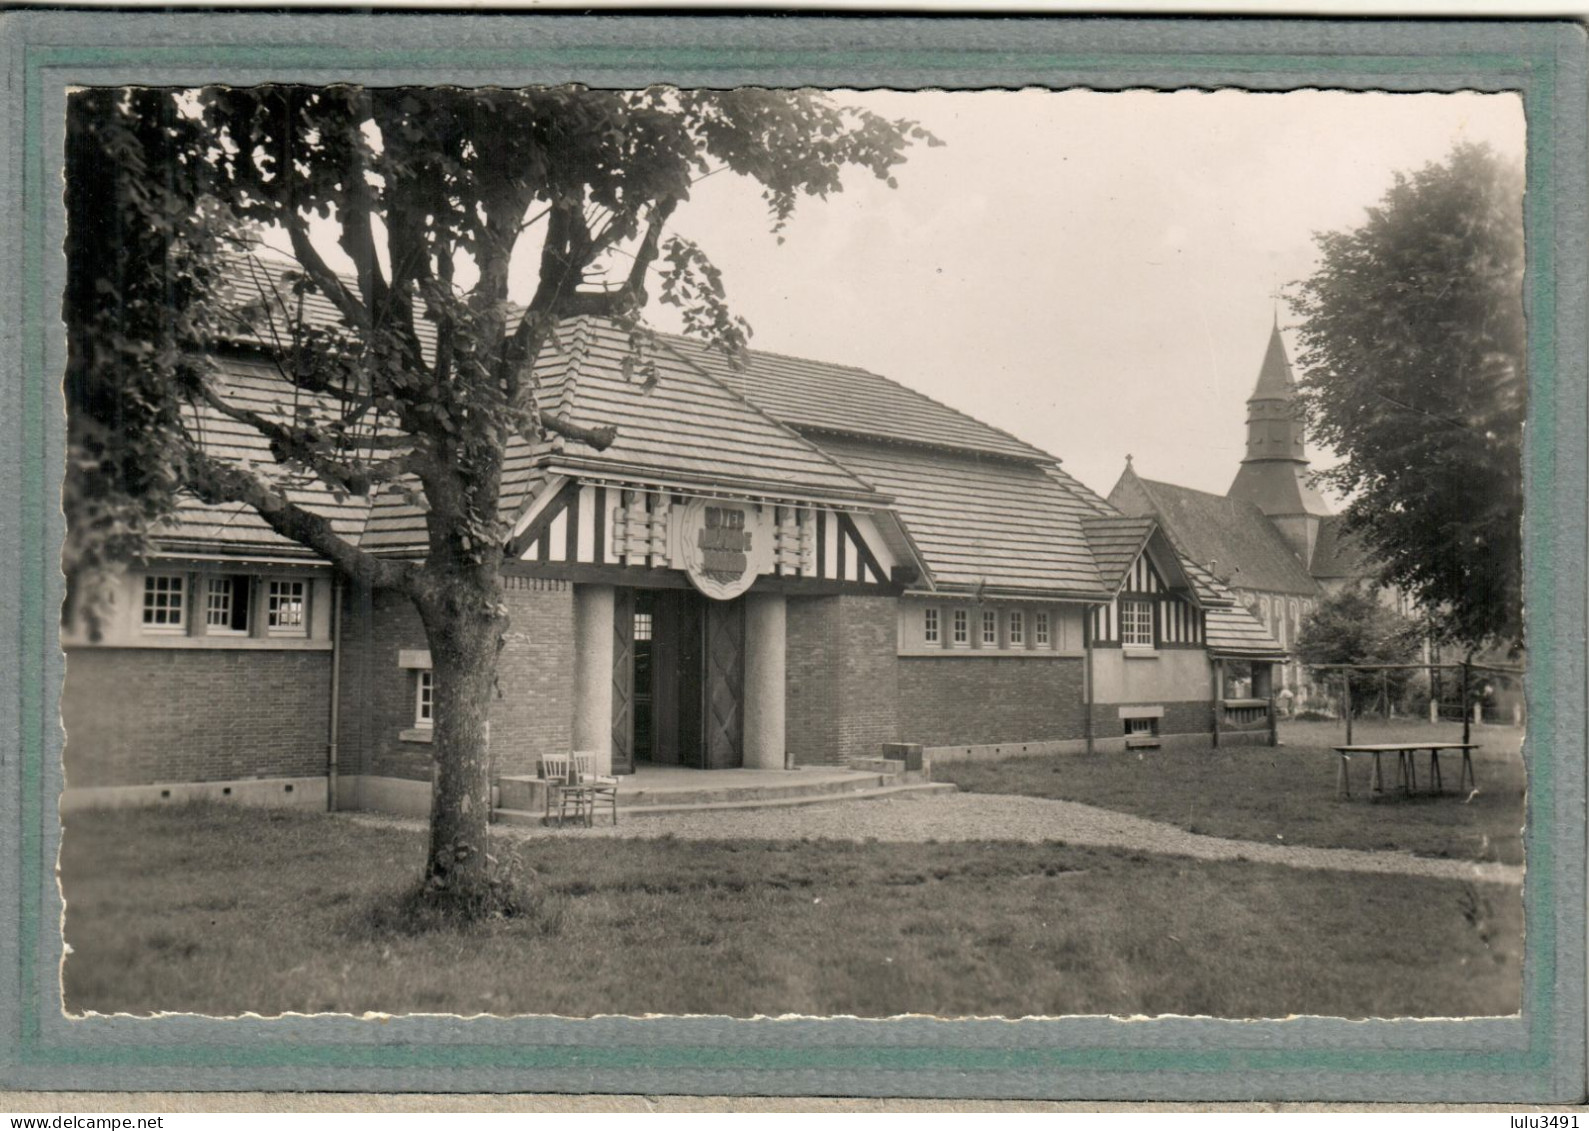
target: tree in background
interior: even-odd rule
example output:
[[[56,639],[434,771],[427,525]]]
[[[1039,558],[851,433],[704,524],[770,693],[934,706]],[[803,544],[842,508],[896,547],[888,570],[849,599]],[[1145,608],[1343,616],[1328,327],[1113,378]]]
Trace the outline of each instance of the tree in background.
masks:
[[[499,575],[508,535],[498,501],[509,440],[555,435],[599,450],[614,440],[612,427],[574,425],[537,401],[534,365],[565,317],[588,315],[618,320],[644,345],[640,314],[652,289],[681,309],[686,330],[738,354],[749,329],[728,310],[721,278],[702,248],[667,229],[697,179],[727,170],[758,185],[776,232],[805,197],[841,192],[843,172],[856,167],[889,182],[912,142],[936,143],[920,126],[837,105],[818,92],[390,89],[266,86],[245,89],[84,91],[69,101],[68,191],[71,456],[69,566],[88,568],[148,546],[150,529],[184,491],[209,504],[244,503],[278,533],[317,552],[359,585],[403,592],[419,610],[433,659],[435,780],[425,892],[440,905],[472,912],[495,903],[487,851],[489,800],[485,730],[498,650],[507,622]],[[274,343],[284,392],[280,411],[263,412],[232,400],[206,360],[222,319],[220,246],[269,232],[290,246],[297,263],[277,301],[244,313],[251,338]],[[293,500],[290,489],[310,481],[338,495],[363,496],[382,486],[411,491],[427,512],[428,552],[419,563],[375,556],[339,536],[325,517]],[[269,442],[273,465],[223,461],[197,439],[188,405],[255,430]],[[508,276],[515,261],[535,264],[536,288],[525,310],[508,303]],[[313,294],[336,309],[335,325],[313,325],[292,314]],[[325,256],[331,239],[354,267],[350,277],[335,272]]]
[[[1318,669],[1319,665],[1366,664],[1416,664],[1426,627],[1379,602],[1371,591],[1351,586],[1325,599],[1305,622],[1295,645],[1299,658],[1313,669],[1312,679],[1337,690],[1342,687],[1342,672]],[[1400,702],[1416,672],[1412,669],[1349,672],[1351,701],[1355,714],[1360,714],[1389,695],[1389,703]]]
[[[1473,650],[1487,645],[1522,646],[1522,431],[1527,397],[1523,299],[1523,171],[1483,146],[1459,145],[1444,162],[1401,175],[1359,228],[1319,235],[1320,265],[1290,296],[1291,309],[1300,317],[1301,398],[1315,439],[1337,451],[1342,462],[1319,477],[1351,500],[1343,515],[1347,530],[1361,538],[1380,567],[1380,581],[1398,587],[1429,612],[1436,634]]]

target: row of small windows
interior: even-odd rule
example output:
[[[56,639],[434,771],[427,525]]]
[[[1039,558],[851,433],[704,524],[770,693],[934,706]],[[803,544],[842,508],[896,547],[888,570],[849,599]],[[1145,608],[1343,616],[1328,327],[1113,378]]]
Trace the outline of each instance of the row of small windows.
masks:
[[[1023,648],[1028,647],[1028,613],[1018,609],[1005,612],[992,609],[982,609],[977,619],[979,645],[990,648],[1002,647]],[[972,611],[965,608],[954,608],[949,611],[949,643],[957,647],[969,647],[971,642]],[[923,610],[923,642],[929,645],[943,645],[945,632],[943,612],[939,607],[929,606]],[[1047,610],[1030,613],[1031,646],[1049,649],[1053,638],[1051,615]]]
[[[145,632],[176,634],[188,631],[190,581],[203,585],[202,612],[206,634],[249,636],[255,615],[254,578],[249,575],[190,576],[186,574],[157,574],[144,577],[140,624]],[[264,582],[264,631],[271,636],[307,636],[309,623],[308,612],[309,581],[298,579],[270,579]]]

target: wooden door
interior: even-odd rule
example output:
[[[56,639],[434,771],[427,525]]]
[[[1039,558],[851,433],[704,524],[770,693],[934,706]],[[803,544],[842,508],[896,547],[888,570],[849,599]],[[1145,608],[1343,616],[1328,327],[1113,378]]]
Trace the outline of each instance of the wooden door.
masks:
[[[652,680],[650,761],[677,766],[681,760],[679,728],[680,706],[680,625],[681,621],[680,592],[661,590],[652,592],[652,645],[651,660]]]
[[[675,694],[677,747],[679,764],[696,768],[706,768],[703,711],[705,656],[706,641],[704,631],[707,601],[692,591],[677,591],[675,595],[678,613],[675,626],[677,645],[675,670],[676,674]]]
[[[707,601],[705,620],[704,755],[705,769],[739,768],[743,763],[743,700],[745,633],[744,603],[740,600],[728,601]]]
[[[612,771],[618,774],[634,773],[634,648],[633,637],[635,597],[633,589],[617,588],[615,596],[612,683]]]

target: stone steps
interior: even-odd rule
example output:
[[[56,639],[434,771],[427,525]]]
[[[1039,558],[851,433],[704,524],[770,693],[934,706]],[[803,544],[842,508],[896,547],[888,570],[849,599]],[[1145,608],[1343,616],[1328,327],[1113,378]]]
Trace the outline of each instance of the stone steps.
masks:
[[[954,792],[958,788],[951,783],[912,782],[911,783],[882,785],[858,790],[815,792],[800,795],[727,801],[661,802],[633,806],[619,805],[620,819],[659,816],[676,813],[707,812],[802,806],[840,801],[849,802],[883,799],[904,794]],[[499,808],[492,813],[495,823],[515,825],[541,825],[543,817],[541,809],[528,810]],[[599,810],[596,815],[597,823],[603,823],[607,815]]]
[[[638,809],[662,806],[671,808],[721,803],[765,803],[805,797],[823,798],[878,788],[893,784],[887,775],[860,773],[836,779],[803,779],[801,774],[777,775],[780,780],[741,786],[712,786],[709,772],[705,772],[700,788],[679,788],[649,789],[633,786],[628,780],[620,779],[618,802],[620,809]],[[544,808],[541,780],[532,777],[506,776],[499,780],[499,810],[539,812]]]

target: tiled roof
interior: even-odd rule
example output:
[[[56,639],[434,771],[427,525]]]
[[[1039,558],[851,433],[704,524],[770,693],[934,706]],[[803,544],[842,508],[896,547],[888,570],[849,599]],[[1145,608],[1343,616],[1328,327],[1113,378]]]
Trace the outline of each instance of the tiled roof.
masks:
[[[1375,573],[1369,555],[1358,539],[1346,533],[1343,528],[1343,516],[1334,515],[1323,518],[1320,522],[1310,568],[1311,575],[1322,580],[1369,577]]]
[[[533,446],[519,439],[510,444],[505,465],[501,512],[515,516],[531,499],[548,466],[577,467],[590,473],[726,487],[803,497],[882,501],[871,487],[811,444],[729,391],[723,384],[667,347],[655,349],[649,359],[656,366],[658,382],[648,391],[621,368],[630,348],[626,331],[597,319],[575,319],[561,326],[556,347],[537,364],[540,404],[583,426],[615,425],[618,438],[603,452],[560,438]],[[372,549],[422,551],[425,541],[423,510],[407,502],[399,492],[388,491],[376,502],[364,544]]]
[[[205,505],[187,495],[181,495],[175,512],[158,529],[159,540],[169,549],[203,549],[221,545],[239,552],[312,556],[311,550],[274,532],[253,509],[241,504]],[[232,404],[289,424],[294,394],[271,364],[258,360],[226,356],[217,358],[216,390]],[[230,462],[254,464],[280,477],[287,473],[274,462],[267,440],[250,426],[221,415],[207,405],[185,410],[189,427],[211,453]],[[355,497],[337,498],[318,480],[306,478],[287,489],[287,498],[330,518],[336,533],[357,542],[368,510],[368,500]],[[300,401],[315,402],[312,395],[298,392]]]
[[[1284,655],[1284,650],[1259,620],[1238,604],[1232,607],[1218,607],[1205,609],[1205,640],[1209,650],[1221,655],[1278,658]]]
[[[1150,517],[1088,515],[1082,518],[1081,524],[1098,570],[1101,582],[1111,591],[1116,590],[1139,555],[1156,525],[1155,520]]]
[[[1128,512],[1146,511],[1156,517],[1181,556],[1210,569],[1233,587],[1263,591],[1315,595],[1319,587],[1271,521],[1252,503],[1139,477],[1129,466],[1110,496],[1110,502]]]
[[[1295,395],[1295,386],[1277,320],[1269,340],[1256,385],[1250,399],[1289,399]]]
[[[937,585],[1033,591],[1101,599],[1107,597],[1081,527],[1081,519],[1092,512],[1050,477],[1042,466],[881,444],[833,436],[819,436],[816,440],[827,453],[889,495]]]
[[[860,368],[751,350],[745,371],[735,370],[721,352],[699,341],[670,335],[669,343],[774,418],[802,432],[813,431],[1053,463],[1052,456],[1012,436],[885,377]]]

